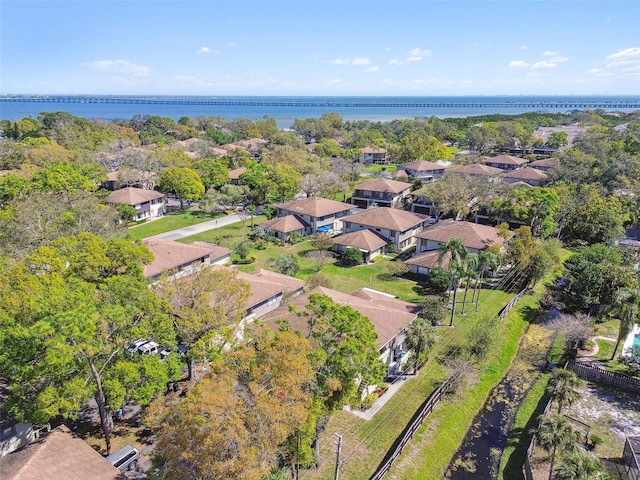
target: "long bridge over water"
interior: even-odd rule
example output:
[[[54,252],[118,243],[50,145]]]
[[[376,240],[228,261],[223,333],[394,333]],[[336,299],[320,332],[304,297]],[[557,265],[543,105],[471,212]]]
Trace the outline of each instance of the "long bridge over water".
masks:
[[[548,108],[568,110],[577,109],[595,109],[618,110],[640,109],[640,100],[628,101],[532,101],[478,102],[347,102],[332,101],[328,102],[314,101],[260,100],[228,100],[200,98],[166,98],[91,96],[8,96],[0,97],[0,104],[4,102],[16,102],[78,104],[127,104],[150,105],[194,105],[217,106],[264,107],[310,107],[333,108],[429,108],[522,108],[543,110]]]

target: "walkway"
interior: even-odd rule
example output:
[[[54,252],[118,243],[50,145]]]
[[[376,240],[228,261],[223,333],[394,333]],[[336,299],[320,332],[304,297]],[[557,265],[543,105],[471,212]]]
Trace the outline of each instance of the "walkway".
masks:
[[[234,214],[190,226],[155,235],[146,238],[144,239],[161,238],[171,240],[178,240],[190,236],[208,231],[217,228],[225,226],[242,221],[243,216],[239,214]]]
[[[350,407],[345,407],[345,410],[349,411],[353,414],[365,420],[370,420],[394,395],[405,383],[406,380],[414,378],[416,377],[413,375],[403,375],[396,378],[396,379],[393,383],[389,384],[389,388],[380,396],[376,400],[371,408],[364,410],[351,409]]]

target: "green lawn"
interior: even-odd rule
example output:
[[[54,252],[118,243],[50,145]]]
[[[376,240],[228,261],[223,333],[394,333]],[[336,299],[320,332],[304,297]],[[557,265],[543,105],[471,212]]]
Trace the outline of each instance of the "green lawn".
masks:
[[[610,341],[602,339],[597,339],[596,342],[598,346],[598,353],[594,356],[594,360],[606,361],[610,361],[612,355],[615,348],[615,342]],[[620,354],[620,348],[618,352]]]
[[[222,213],[217,215],[212,215],[197,211],[187,211],[181,213],[171,214],[164,217],[129,228],[131,235],[138,239],[142,239],[151,236],[200,223],[214,219],[223,215]]]

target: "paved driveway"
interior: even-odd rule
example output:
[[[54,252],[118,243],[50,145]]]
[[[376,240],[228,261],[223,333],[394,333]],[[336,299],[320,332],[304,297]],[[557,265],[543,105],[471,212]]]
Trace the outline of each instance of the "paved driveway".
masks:
[[[172,240],[178,240],[190,236],[201,233],[220,227],[228,225],[242,221],[243,217],[240,213],[231,215],[193,225],[145,238],[145,239],[156,238],[162,238]]]

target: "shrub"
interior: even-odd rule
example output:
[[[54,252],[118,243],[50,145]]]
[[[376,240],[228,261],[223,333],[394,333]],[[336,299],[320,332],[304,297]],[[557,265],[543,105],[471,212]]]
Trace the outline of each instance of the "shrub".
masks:
[[[241,260],[245,260],[247,257],[249,253],[249,247],[248,242],[247,242],[243,240],[236,245],[235,249],[235,253],[239,256]]]
[[[360,409],[365,410],[366,410],[372,407],[376,400],[377,400],[378,396],[374,394],[369,394],[363,399],[362,400],[360,404]]]
[[[427,288],[437,293],[442,293],[448,290],[450,282],[450,278],[449,273],[440,267],[433,267],[430,271],[426,281]]]
[[[341,263],[346,266],[352,266],[361,265],[364,261],[362,253],[359,249],[352,248],[348,248],[341,254]]]
[[[334,242],[330,235],[325,232],[318,232],[313,235],[310,241],[313,248],[317,250],[329,250],[333,246]]]

